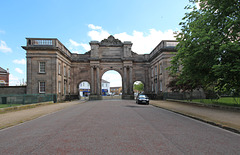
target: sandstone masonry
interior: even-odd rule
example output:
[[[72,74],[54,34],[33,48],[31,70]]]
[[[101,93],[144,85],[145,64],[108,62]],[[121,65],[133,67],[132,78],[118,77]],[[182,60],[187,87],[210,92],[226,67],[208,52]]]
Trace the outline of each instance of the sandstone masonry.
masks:
[[[26,50],[27,60],[27,94],[36,94],[40,93],[53,94],[57,94],[58,100],[64,100],[70,97],[70,98],[77,97],[79,93],[78,88],[81,82],[86,81],[89,83],[91,88],[90,99],[101,99],[101,80],[104,73],[110,70],[116,70],[122,77],[122,99],[133,99],[133,83],[136,81],[141,81],[144,85],[144,93],[154,95],[161,98],[163,92],[168,92],[169,90],[166,86],[169,81],[169,74],[166,69],[170,64],[171,57],[175,55],[177,42],[173,40],[162,40],[150,54],[139,55],[131,50],[132,43],[127,41],[122,42],[112,36],[108,37],[100,42],[96,41],[90,41],[91,50],[83,54],[79,54],[71,53],[57,38],[27,38],[27,45],[21,47]]]

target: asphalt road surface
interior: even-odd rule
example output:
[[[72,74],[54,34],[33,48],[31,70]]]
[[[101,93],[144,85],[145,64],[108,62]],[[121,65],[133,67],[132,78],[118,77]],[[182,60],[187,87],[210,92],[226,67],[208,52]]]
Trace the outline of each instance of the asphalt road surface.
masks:
[[[100,101],[90,101],[86,103],[74,105],[58,112],[48,115],[39,118],[7,129],[0,130],[0,155],[11,154],[100,154],[152,154],[218,154],[240,154],[240,135],[191,119],[175,113],[148,105],[137,105],[134,101],[124,100],[104,100]]]

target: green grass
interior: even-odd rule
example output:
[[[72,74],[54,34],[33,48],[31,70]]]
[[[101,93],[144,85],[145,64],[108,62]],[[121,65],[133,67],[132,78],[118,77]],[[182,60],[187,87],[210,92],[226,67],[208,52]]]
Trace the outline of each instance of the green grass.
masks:
[[[215,104],[222,105],[231,106],[235,106],[240,107],[240,97],[234,97],[236,98],[230,97],[222,97],[218,99],[195,99],[191,101],[193,102],[197,102],[209,104]]]
[[[0,104],[0,108],[12,107],[21,105],[23,104]]]

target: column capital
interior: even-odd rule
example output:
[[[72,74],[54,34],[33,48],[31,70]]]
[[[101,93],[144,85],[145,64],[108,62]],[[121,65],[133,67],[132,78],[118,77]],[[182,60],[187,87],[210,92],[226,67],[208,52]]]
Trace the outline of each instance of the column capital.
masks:
[[[128,68],[126,69],[133,68],[132,66],[131,66],[123,66],[123,68]]]
[[[91,65],[93,66],[89,66],[94,69],[99,68],[101,67],[97,65]]]

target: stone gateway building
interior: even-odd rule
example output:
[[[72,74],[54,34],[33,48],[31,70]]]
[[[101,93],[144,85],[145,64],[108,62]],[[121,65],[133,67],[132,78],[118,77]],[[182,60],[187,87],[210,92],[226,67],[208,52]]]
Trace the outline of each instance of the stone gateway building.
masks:
[[[27,94],[37,94],[41,93],[50,94],[56,94],[59,101],[71,98],[77,97],[79,93],[79,84],[84,81],[87,81],[90,85],[90,99],[93,100],[102,98],[101,84],[101,80],[104,73],[110,70],[118,71],[122,78],[122,99],[134,99],[133,90],[133,83],[136,81],[141,81],[144,85],[144,92],[147,94],[154,94],[158,97],[161,97],[163,92],[168,92],[169,90],[166,86],[170,79],[168,72],[166,69],[170,64],[171,57],[175,55],[177,42],[173,40],[164,40],[160,42],[150,54],[146,54],[140,55],[132,51],[132,43],[128,41],[121,42],[120,40],[116,39],[112,36],[108,37],[100,42],[96,41],[90,41],[91,50],[83,54],[79,54],[71,53],[57,38],[27,38],[27,45],[21,47],[26,50],[27,64]]]

